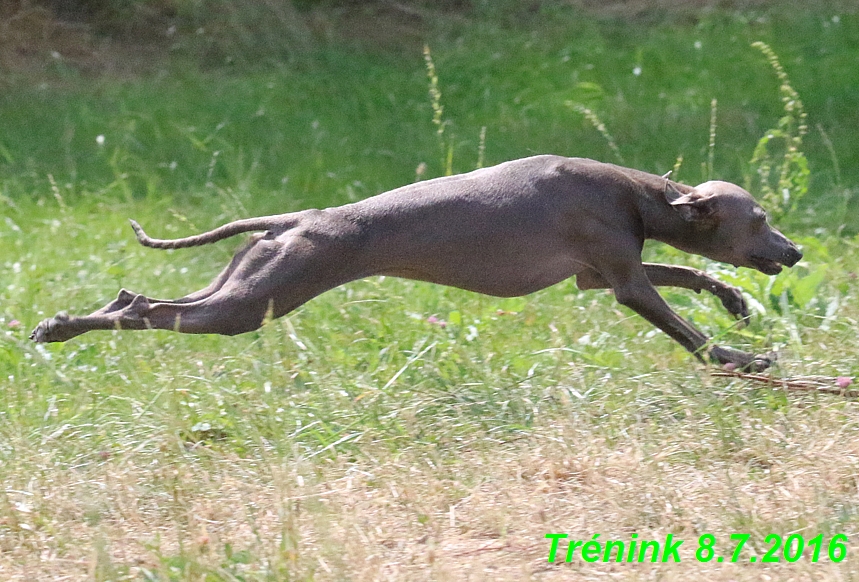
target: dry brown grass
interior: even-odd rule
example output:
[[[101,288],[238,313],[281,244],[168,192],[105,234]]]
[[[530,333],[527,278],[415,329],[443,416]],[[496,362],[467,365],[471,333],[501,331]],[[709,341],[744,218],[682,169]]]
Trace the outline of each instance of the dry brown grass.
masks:
[[[297,579],[402,580],[596,580],[605,578],[631,580],[844,580],[857,576],[856,541],[849,543],[848,559],[839,564],[805,558],[793,564],[702,564],[693,559],[698,536],[710,532],[725,540],[732,533],[752,533],[745,557],[765,552],[764,535],[800,532],[808,539],[821,532],[831,538],[856,511],[859,465],[859,407],[831,396],[822,401],[798,396],[770,422],[763,425],[752,410],[742,419],[743,433],[726,438],[708,419],[689,409],[683,422],[635,423],[611,437],[589,416],[546,421],[519,442],[500,444],[483,439],[456,453],[416,447],[394,455],[367,442],[364,460],[328,459],[273,461],[264,455],[245,458],[223,455],[203,447],[170,452],[168,444],[72,470],[56,471],[50,445],[30,452],[28,469],[0,498],[0,531],[13,532],[0,538],[0,569],[5,580],[109,580],[147,570],[165,572],[165,558],[180,555],[197,567],[214,571],[225,562],[225,544],[249,551],[250,572],[268,568]],[[578,540],[600,533],[602,539],[661,539],[669,532],[684,541],[681,564],[547,563],[549,532],[563,532]]]

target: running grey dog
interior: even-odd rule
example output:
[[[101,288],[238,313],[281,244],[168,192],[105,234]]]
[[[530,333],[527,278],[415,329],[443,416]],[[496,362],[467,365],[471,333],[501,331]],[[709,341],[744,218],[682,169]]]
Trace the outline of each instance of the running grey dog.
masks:
[[[30,338],[37,342],[60,342],[92,330],[131,329],[160,329],[191,333],[239,334],[260,328],[267,316],[282,317],[317,295],[347,282],[372,275],[387,275],[431,282],[500,297],[521,296],[540,290],[575,275],[578,289],[613,289],[617,301],[638,313],[700,358],[759,372],[772,364],[775,354],[756,355],[710,344],[706,336],[672,311],[653,286],[672,286],[713,293],[733,316],[747,320],[749,313],[741,291],[693,268],[642,263],[641,255],[644,239],[655,239],[690,253],[774,275],[803,257],[796,245],[768,224],[766,213],[744,189],[726,182],[712,181],[693,187],[673,182],[669,178],[591,160],[544,155],[512,161],[465,174],[415,183],[345,206],[234,221],[204,234],[175,240],[152,239],[132,220],[139,243],[151,248],[176,249],[212,243],[244,232],[258,231],[209,287],[176,300],[159,300],[122,289],[115,301],[85,317],[72,317],[63,312],[38,324]]]

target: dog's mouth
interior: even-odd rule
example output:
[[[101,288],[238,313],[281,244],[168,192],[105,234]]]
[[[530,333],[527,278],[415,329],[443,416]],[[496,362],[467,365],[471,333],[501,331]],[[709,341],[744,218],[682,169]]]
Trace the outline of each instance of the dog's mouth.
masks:
[[[750,256],[749,261],[750,265],[757,270],[767,275],[778,275],[782,270],[782,264],[776,261],[757,256]]]

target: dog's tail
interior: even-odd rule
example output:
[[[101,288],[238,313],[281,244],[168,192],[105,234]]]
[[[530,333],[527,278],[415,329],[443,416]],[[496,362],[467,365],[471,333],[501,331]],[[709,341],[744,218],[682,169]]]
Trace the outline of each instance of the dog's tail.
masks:
[[[280,231],[285,230],[294,224],[286,221],[283,215],[252,218],[234,221],[210,231],[196,235],[178,239],[154,239],[148,236],[136,221],[130,220],[131,225],[140,244],[149,248],[162,249],[172,249],[185,248],[210,244],[245,232],[269,230],[276,227]]]

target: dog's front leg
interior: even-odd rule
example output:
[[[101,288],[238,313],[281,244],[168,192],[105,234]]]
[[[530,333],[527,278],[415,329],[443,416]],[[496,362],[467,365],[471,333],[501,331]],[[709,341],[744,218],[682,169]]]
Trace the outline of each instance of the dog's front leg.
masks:
[[[741,370],[761,371],[769,367],[775,359],[774,354],[756,355],[715,345],[708,348],[709,338],[674,312],[659,294],[649,279],[644,265],[639,264],[622,269],[615,273],[609,271],[605,274],[589,271],[576,276],[581,288],[593,288],[603,279],[614,291],[617,301],[633,310],[670,336],[703,362],[705,354],[720,364],[732,364]]]
[[[726,310],[747,325],[749,318],[749,311],[740,289],[724,283],[699,270],[681,266],[644,263],[644,267],[647,277],[654,286],[670,286],[689,289],[699,293],[704,289],[719,299]]]
[[[707,350],[708,339],[704,334],[673,312],[649,281],[636,280],[615,288],[615,295],[618,302],[630,308],[677,341],[703,362],[702,352],[706,351],[711,359],[721,364],[733,364],[739,369],[757,372],[768,368],[773,362],[775,358],[774,354],[756,355],[728,348],[713,345]]]
[[[748,323],[749,315],[747,304],[741,293],[740,289],[726,284],[714,278],[699,270],[681,266],[644,263],[643,266],[648,279],[655,287],[670,286],[692,290],[699,294],[704,289],[719,299],[727,311],[739,319],[744,323]],[[577,286],[583,290],[612,288],[604,277],[592,269],[577,274]]]

